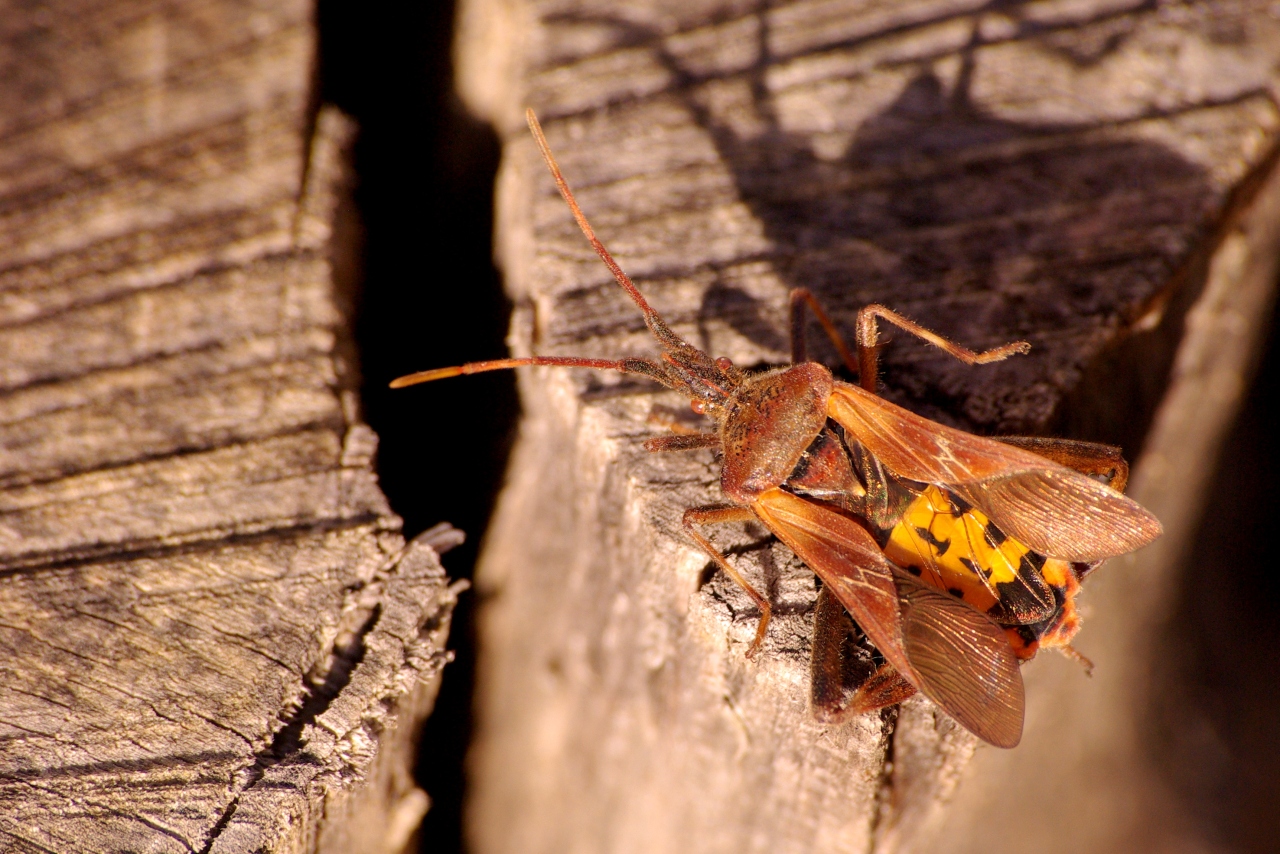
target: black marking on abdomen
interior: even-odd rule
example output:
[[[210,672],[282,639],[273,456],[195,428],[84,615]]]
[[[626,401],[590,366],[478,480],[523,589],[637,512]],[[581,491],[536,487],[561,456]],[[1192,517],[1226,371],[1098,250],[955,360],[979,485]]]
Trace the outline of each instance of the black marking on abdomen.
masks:
[[[1024,625],[1017,625],[1009,628],[1013,628],[1024,641],[1028,645],[1038,642],[1044,632],[1038,630],[1040,626]]]
[[[1020,559],[1017,580],[997,583],[996,588],[1000,607],[1003,612],[1000,622],[1008,624],[1029,624],[1041,621],[1051,614],[1057,605],[1053,591],[1038,570],[1043,566],[1045,559],[1033,552],[1029,552]]]
[[[929,529],[921,527],[916,527],[917,534],[936,550],[938,556],[945,555],[951,544],[951,539],[941,540],[936,537]]]
[[[989,578],[992,574],[992,570],[988,568],[983,568],[976,562],[970,558],[961,556],[956,559],[978,578]]]

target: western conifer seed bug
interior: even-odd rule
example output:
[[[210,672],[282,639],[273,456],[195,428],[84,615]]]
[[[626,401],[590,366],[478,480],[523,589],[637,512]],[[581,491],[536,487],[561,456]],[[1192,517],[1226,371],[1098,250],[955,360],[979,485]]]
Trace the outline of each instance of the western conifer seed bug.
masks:
[[[748,373],[687,343],[669,328],[599,241],[562,176],[533,112],[527,121],[558,188],[589,242],[642,314],[662,353],[657,357],[606,359],[548,356],[500,359],[420,372],[395,380],[393,388],[466,374],[531,365],[581,367],[640,375],[688,396],[693,410],[715,424],[712,432],[664,436],[644,443],[651,452],[714,448],[722,453],[721,489],[727,503],[686,510],[682,521],[689,536],[757,605],[761,614],[748,657],[759,651],[771,617],[771,602],[748,582],[702,531],[710,525],[757,520],[794,551],[823,582],[816,624],[826,632],[843,606],[883,659],[844,708],[865,712],[898,701],[919,690],[979,738],[999,747],[1013,747],[1021,737],[1025,701],[1019,665],[1041,643],[1066,649],[1077,624],[1073,600],[1079,577],[1103,559],[1136,549],[1160,535],[1159,521],[1104,481],[1124,483],[1123,461],[1112,447],[1053,439],[986,439],[925,419],[876,396],[879,320],[890,323],[970,365],[988,364],[1029,350],[1024,341],[974,353],[877,304],[862,308],[856,320],[856,358],[807,289],[791,293],[792,365]],[[837,381],[828,368],[806,359],[803,330],[806,307],[813,313],[860,385]],[[829,679],[831,643],[815,641],[815,701],[818,713],[836,717]]]

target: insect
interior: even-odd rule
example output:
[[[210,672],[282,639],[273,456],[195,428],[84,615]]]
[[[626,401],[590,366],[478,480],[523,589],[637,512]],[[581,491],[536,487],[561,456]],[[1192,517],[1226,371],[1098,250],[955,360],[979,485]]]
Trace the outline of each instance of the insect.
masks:
[[[934,484],[904,484],[881,470],[863,467],[864,477],[886,498],[873,508],[863,507],[863,517],[891,560],[913,575],[984,612],[1003,627],[1018,660],[1030,660],[1040,648],[1056,648],[1092,668],[1069,644],[1081,625],[1074,601],[1082,579],[1102,561],[1072,562],[1043,556],[1008,536],[982,512],[945,487]],[[858,632],[826,590],[822,590],[816,607],[812,668],[812,704],[819,719],[834,722],[903,701],[915,693],[915,687],[882,661],[878,668],[867,651],[850,642],[850,635]],[[1071,440],[1025,437],[1004,437],[994,441],[1028,450],[1096,479],[1122,492],[1129,470],[1117,447]]]
[[[878,320],[891,323],[971,365],[991,363],[1030,349],[1023,341],[979,353],[958,346],[880,305],[865,306],[857,316],[857,359],[847,350],[836,328],[807,290],[794,290],[791,301],[793,363],[787,367],[748,373],[685,342],[668,327],[597,238],[556,164],[536,117],[530,110],[526,119],[557,186],[587,240],[637,307],[662,351],[657,358],[602,359],[552,356],[501,359],[419,372],[394,380],[393,388],[473,373],[532,365],[581,367],[640,375],[688,396],[693,410],[715,424],[712,432],[675,433],[645,442],[651,452],[714,448],[722,453],[721,489],[727,503],[686,510],[682,521],[687,534],[755,603],[761,614],[748,656],[760,650],[772,613],[770,602],[745,579],[702,531],[706,526],[758,520],[792,550],[822,579],[818,627],[832,626],[831,613],[848,612],[882,659],[858,690],[857,709],[877,708],[920,691],[978,737],[1003,748],[1020,741],[1025,699],[1018,663],[1046,638],[1069,637],[1071,630],[1051,625],[1074,619],[1072,578],[1061,573],[1139,548],[1160,534],[1159,521],[1133,501],[1078,468],[1098,467],[1096,446],[1067,447],[1048,440],[993,441],[930,421],[877,397]],[[806,307],[811,310],[861,385],[838,382],[829,369],[806,358],[803,332]],[[832,652],[815,641],[815,660]],[[1011,635],[1028,639],[1017,652]]]

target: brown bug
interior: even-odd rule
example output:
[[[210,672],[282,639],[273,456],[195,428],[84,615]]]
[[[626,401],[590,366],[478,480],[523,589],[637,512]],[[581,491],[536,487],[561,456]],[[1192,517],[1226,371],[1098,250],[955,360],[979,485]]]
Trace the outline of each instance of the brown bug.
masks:
[[[976,521],[1002,538],[996,555],[1033,554],[1084,566],[1141,547],[1160,533],[1159,521],[1121,493],[1068,465],[1091,470],[1111,457],[1079,442],[1074,453],[1048,439],[1031,448],[979,437],[924,419],[876,396],[878,319],[887,321],[971,365],[998,361],[1030,348],[1022,341],[980,353],[956,345],[879,305],[858,312],[856,362],[833,324],[805,289],[792,293],[793,365],[749,374],[690,345],[669,329],[597,238],[561,174],[533,112],[527,112],[528,123],[558,187],[586,238],[639,309],[663,353],[657,358],[600,359],[546,356],[492,360],[410,374],[391,383],[394,388],[460,375],[530,365],[583,367],[641,375],[688,396],[694,411],[710,418],[716,432],[672,435],[645,442],[652,452],[718,447],[723,455],[721,487],[728,504],[686,510],[683,521],[688,534],[755,602],[762,613],[748,656],[759,650],[771,616],[771,604],[734,567],[699,529],[707,525],[759,520],[823,580],[817,625],[826,632],[834,600],[844,607],[884,659],[851,704],[860,712],[898,701],[918,689],[978,737],[1000,747],[1013,747],[1020,739],[1025,705],[1018,657],[1006,630],[1062,617],[1071,597],[1039,595],[1052,589],[1031,561],[1005,578],[972,559],[956,564],[933,534],[918,567],[911,558],[920,548],[894,541],[893,534],[924,511],[939,516],[920,501],[949,501],[962,531]],[[826,367],[806,360],[802,326],[807,304],[850,368],[859,374],[861,387],[837,381]],[[994,604],[982,609],[965,600],[988,591]],[[894,548],[907,556],[895,563],[885,552]],[[815,643],[815,656],[829,655],[830,646]]]

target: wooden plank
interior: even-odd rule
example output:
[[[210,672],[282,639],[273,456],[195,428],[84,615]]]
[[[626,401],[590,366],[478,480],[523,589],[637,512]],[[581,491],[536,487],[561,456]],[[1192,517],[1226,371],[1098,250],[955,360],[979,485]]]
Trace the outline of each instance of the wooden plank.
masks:
[[[552,147],[598,233],[680,335],[743,366],[786,360],[786,291],[810,286],[847,331],[858,306],[880,301],[973,348],[1029,339],[1032,355],[973,370],[902,339],[883,351],[887,396],[933,418],[982,432],[1061,432],[1122,443],[1135,455],[1166,391],[1190,315],[1238,219],[1262,208],[1257,186],[1272,171],[1280,121],[1275,94],[1280,30],[1262,0],[1162,8],[1136,2],[1052,2],[995,7],[977,2],[795,2],[754,6],[710,0],[663,4],[468,0],[460,10],[460,84],[468,103],[502,130],[507,146],[499,187],[499,254],[516,307],[514,351],[612,357],[655,352],[638,315],[581,238],[540,163],[520,119],[526,102],[542,115]],[[757,616],[748,598],[714,573],[679,530],[682,509],[719,500],[713,454],[649,456],[641,448],[651,407],[684,404],[635,380],[540,369],[520,374],[525,416],[511,474],[481,567],[479,709],[469,830],[477,851],[909,851],[940,826],[975,744],[921,700],[835,729],[816,726],[805,707],[812,576],[757,529],[715,532],[775,602],[775,623],[757,660],[744,659]],[[1084,680],[1048,685],[1039,661],[1027,668],[1031,698],[1028,757],[1053,759],[1043,711]],[[1067,822],[1091,824],[1078,810],[1054,811],[1047,793],[1035,825],[1037,846]],[[1132,673],[1117,661],[1137,647],[1093,647],[1088,621],[1080,643],[1101,669]],[[998,801],[940,839],[962,850],[980,818],[999,834]],[[1195,516],[1197,500],[1188,483],[1165,506],[1171,524]],[[1209,458],[1229,409],[1196,413]],[[1124,598],[1091,579],[1086,597],[1124,613]],[[1162,614],[1158,605],[1132,613],[1133,633],[1151,630]],[[1257,336],[1245,323],[1226,333],[1246,352]],[[1250,243],[1260,269],[1273,262],[1276,244]],[[1136,717],[1142,709],[1129,693],[1107,709]],[[1030,766],[1009,777],[1017,792],[1036,785]],[[1155,456],[1140,463],[1136,488],[1147,493]],[[1273,286],[1256,275],[1258,305]],[[1142,578],[1163,585],[1174,578],[1149,570]],[[994,773],[985,792],[1007,791]],[[1134,570],[1120,561],[1101,576]]]
[[[438,683],[454,596],[431,545],[446,546],[449,534],[406,546],[371,468],[377,437],[360,421],[346,305],[352,283],[335,280],[353,248],[340,242],[334,220],[349,213],[351,121],[313,104],[314,14],[309,3],[171,5],[140,1],[11,10],[0,25],[0,141],[0,627],[4,682],[0,689],[0,848],[18,851],[399,851],[407,844],[428,802],[412,781],[413,731],[429,711]]]

